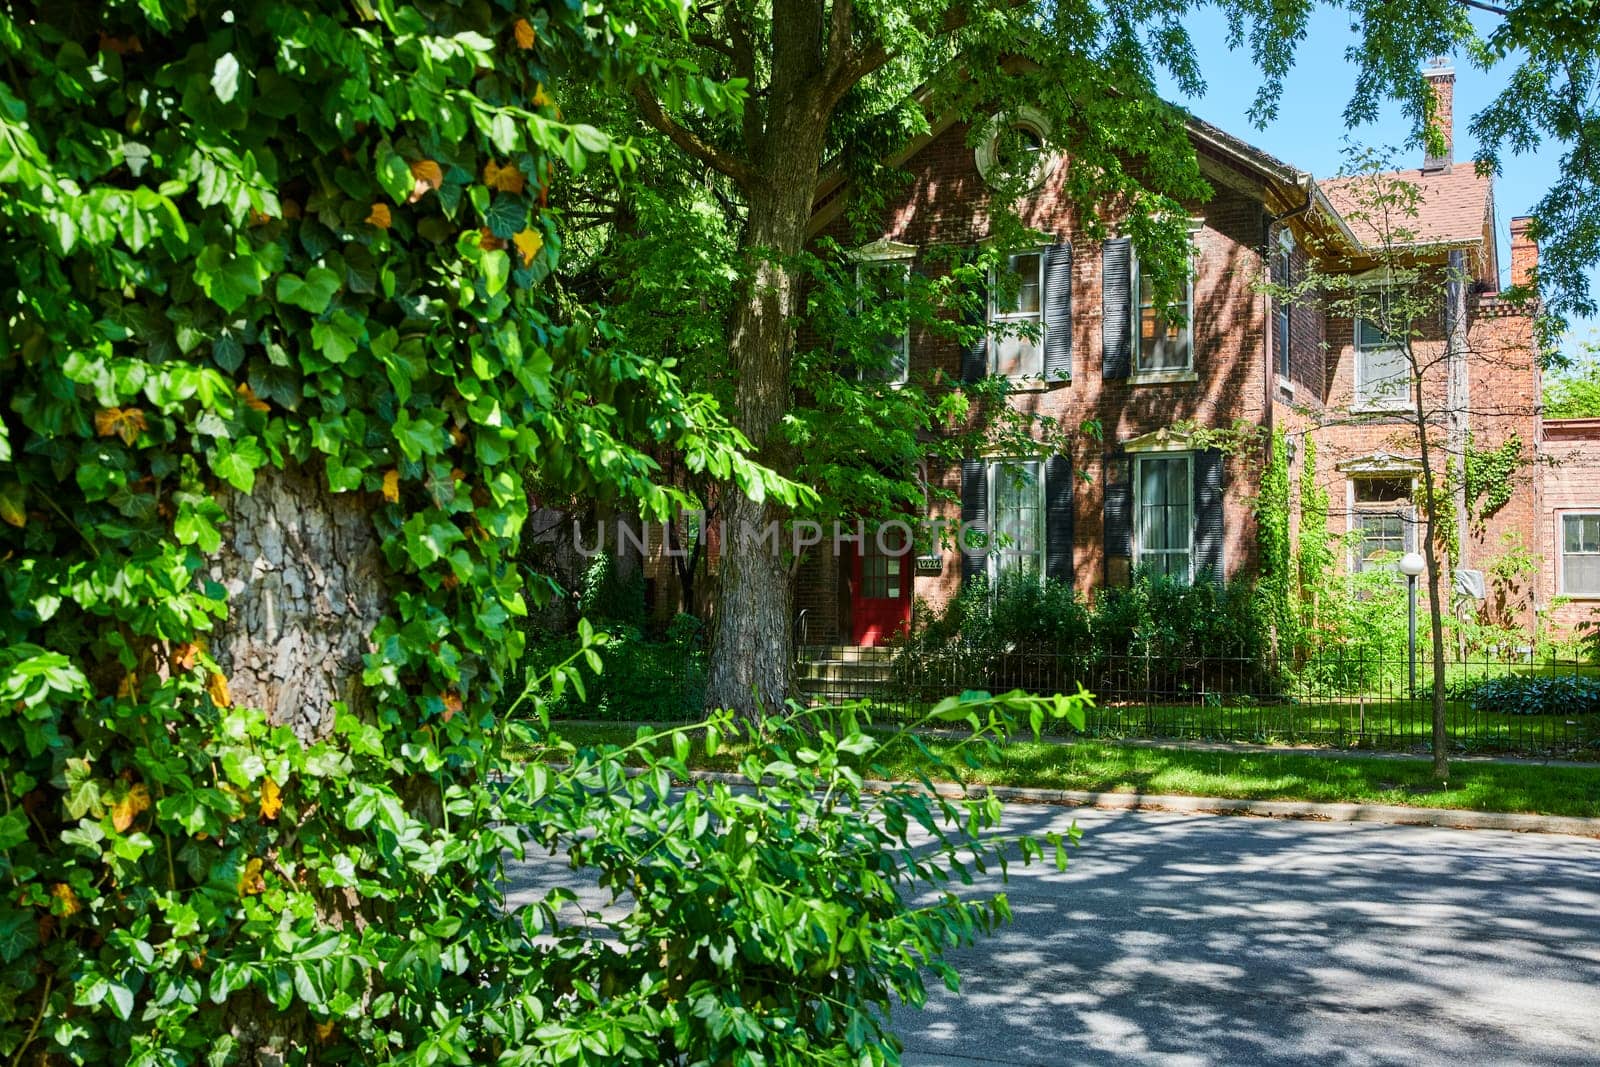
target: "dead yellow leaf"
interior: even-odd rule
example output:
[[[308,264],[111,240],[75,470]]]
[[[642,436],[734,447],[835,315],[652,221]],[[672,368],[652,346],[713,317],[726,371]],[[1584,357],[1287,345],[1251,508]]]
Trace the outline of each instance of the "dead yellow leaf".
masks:
[[[239,876],[238,887],[241,896],[259,894],[265,891],[266,886],[263,874],[263,861],[259,858],[252,858],[246,863]]]
[[[71,916],[81,911],[81,905],[74,891],[70,885],[58,882],[53,885],[49,892],[59,903],[59,913],[64,917]]]
[[[414,180],[413,190],[408,198],[408,203],[417,203],[429,191],[439,189],[443,183],[443,175],[439,164],[432,160],[420,160],[409,163],[409,167]]]
[[[236,391],[247,407],[255,411],[266,412],[270,411],[270,404],[258,397],[248,383],[240,383]]]
[[[390,211],[387,205],[380,203],[374,203],[369,214],[364,221],[380,229],[388,229],[392,224],[392,219]]]
[[[117,699],[122,700],[128,699],[136,694],[138,690],[138,676],[133,672],[128,672],[123,677],[118,686],[116,694]]]
[[[148,428],[146,419],[141,409],[134,407],[124,408],[112,407],[100,409],[95,416],[95,425],[97,434],[103,437],[115,435],[119,437],[125,444],[131,446],[140,434]]]
[[[532,25],[525,18],[518,18],[513,25],[513,33],[515,41],[518,47],[524,50],[532,49],[536,41],[536,33]]]
[[[334,1020],[329,1020],[315,1024],[314,1028],[316,1038],[318,1042],[325,1042],[329,1040],[334,1032],[335,1024]]]
[[[525,229],[514,235],[513,242],[522,258],[524,266],[529,265],[538,254],[544,243],[541,235],[536,231],[529,229]]]
[[[500,250],[506,247],[507,242],[501,238],[495,237],[488,228],[484,227],[479,230],[479,247],[486,251]]]
[[[270,820],[276,819],[282,807],[281,789],[274,779],[267,777],[262,784],[259,805],[259,811],[262,818]]]
[[[462,699],[459,694],[453,691],[448,691],[441,698],[445,708],[441,716],[445,722],[449,722],[453,716],[461,711],[463,706]]]
[[[141,783],[132,786],[112,804],[111,810],[113,825],[117,832],[124,832],[130,827],[137,816],[150,807],[151,802],[148,788]]]
[[[199,645],[193,642],[186,642],[173,648],[169,655],[169,662],[173,671],[188,671],[194,667],[200,650]]]
[[[211,672],[207,681],[207,691],[213,703],[220,708],[226,708],[233,705],[227,679],[222,673]]]
[[[385,500],[392,503],[399,502],[399,474],[397,470],[390,470],[384,474],[382,482],[382,493]]]
[[[542,83],[536,84],[536,90],[532,100],[533,107],[547,107],[554,106],[554,101],[547,93]]]
[[[491,159],[485,165],[483,175],[484,182],[490,189],[516,194],[523,193],[527,180],[520,170],[513,164],[501,166]]]

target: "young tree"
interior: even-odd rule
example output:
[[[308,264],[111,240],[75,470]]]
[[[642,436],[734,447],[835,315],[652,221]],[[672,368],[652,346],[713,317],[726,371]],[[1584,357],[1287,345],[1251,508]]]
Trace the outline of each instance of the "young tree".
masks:
[[[1338,207],[1359,241],[1357,248],[1322,248],[1313,260],[1322,262],[1289,286],[1269,286],[1277,299],[1318,301],[1330,318],[1350,322],[1356,349],[1367,347],[1379,354],[1366,381],[1357,373],[1349,395],[1314,415],[1318,429],[1371,427],[1366,437],[1383,451],[1415,462],[1414,495],[1418,549],[1424,557],[1432,666],[1431,702],[1434,772],[1441,781],[1448,777],[1444,623],[1451,572],[1457,565],[1475,506],[1490,492],[1483,456],[1473,443],[1494,437],[1510,465],[1494,475],[1507,498],[1529,442],[1517,436],[1517,424],[1530,424],[1537,413],[1531,391],[1538,359],[1532,338],[1468,328],[1473,277],[1462,251],[1442,258],[1419,231],[1423,189],[1392,172],[1387,154],[1353,147],[1337,193]],[[1530,396],[1498,395],[1485,384],[1469,391],[1468,380],[1499,368],[1529,382]],[[1325,498],[1318,506],[1325,522]]]

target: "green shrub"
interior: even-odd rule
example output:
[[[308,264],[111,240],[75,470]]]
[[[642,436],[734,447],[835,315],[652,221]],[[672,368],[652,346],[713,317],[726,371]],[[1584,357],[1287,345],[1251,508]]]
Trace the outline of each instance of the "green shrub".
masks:
[[[1552,715],[1571,716],[1600,713],[1600,680],[1590,677],[1572,675],[1554,676],[1529,676],[1508,675],[1476,681],[1456,687],[1453,697],[1465,700],[1475,711],[1519,715]]]
[[[651,642],[636,628],[613,626],[611,636],[607,670],[579,690],[570,688],[548,702],[550,713],[558,719],[588,718],[615,721],[663,722],[698,718],[703,710],[707,663],[706,651],[695,635],[684,636],[683,625],[675,631],[680,641]],[[547,636],[530,641],[526,662],[527,675],[534,678],[570,657],[579,646],[576,636]]]

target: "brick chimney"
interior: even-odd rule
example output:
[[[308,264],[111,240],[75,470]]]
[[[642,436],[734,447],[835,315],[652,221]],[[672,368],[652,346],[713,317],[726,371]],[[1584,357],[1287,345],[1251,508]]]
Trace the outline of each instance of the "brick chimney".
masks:
[[[1513,217],[1510,221],[1510,241],[1511,261],[1510,279],[1513,286],[1523,286],[1531,283],[1533,270],[1537,267],[1539,255],[1537,243],[1528,235],[1531,218],[1525,217]]]
[[[1432,90],[1434,102],[1434,113],[1430,125],[1439,131],[1443,138],[1443,152],[1440,156],[1426,151],[1422,169],[1426,173],[1449,173],[1453,163],[1453,97],[1455,73],[1447,58],[1440,57],[1433,60],[1424,68],[1423,73]]]

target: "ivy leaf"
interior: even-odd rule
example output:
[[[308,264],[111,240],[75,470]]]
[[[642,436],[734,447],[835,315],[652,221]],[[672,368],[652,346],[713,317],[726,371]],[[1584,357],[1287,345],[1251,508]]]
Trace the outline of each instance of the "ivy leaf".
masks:
[[[127,445],[131,447],[141,433],[145,432],[148,427],[146,419],[141,409],[134,407],[110,407],[99,410],[95,416],[95,426],[97,435],[103,437],[116,435]]]
[[[269,776],[263,780],[260,793],[259,804],[259,811],[261,818],[268,820],[275,820],[282,808],[281,790],[277,782]]]
[[[230,103],[238,93],[240,66],[236,57],[231,53],[225,53],[216,60],[210,83],[218,98],[224,103]]]
[[[256,263],[250,255],[228,256],[220,246],[208,245],[196,258],[193,277],[209,298],[230,313],[238,310],[249,297],[262,293],[262,286]]]
[[[217,447],[207,452],[208,460],[213,471],[239,491],[249,493],[253,488],[256,469],[265,464],[267,458],[254,437],[247,437],[235,442],[219,441]]]
[[[232,703],[231,695],[226,677],[219,672],[212,672],[208,675],[207,684],[207,692],[213,703],[219,708],[226,708],[231,707]]]
[[[487,225],[492,235],[503,240],[511,239],[516,234],[526,228],[528,220],[528,206],[521,198],[507,194],[502,194],[495,197],[484,217]]]
[[[278,278],[277,297],[279,301],[299,307],[313,314],[320,314],[325,311],[340,286],[340,278],[336,273],[325,268],[315,267],[310,270],[303,279],[293,274],[284,274]]]
[[[494,296],[501,292],[505,287],[509,278],[511,264],[509,256],[503,251],[495,250],[483,254],[482,261],[487,295]]]
[[[385,500],[391,503],[396,503],[399,499],[399,470],[392,469],[383,474],[382,485],[382,494]]]
[[[378,149],[376,175],[380,185],[395,203],[404,203],[412,192],[415,180],[409,164],[388,145],[384,144]]]
[[[24,526],[27,520],[25,508],[25,489],[19,483],[10,482],[0,487],[0,519],[12,526],[20,528]]]

